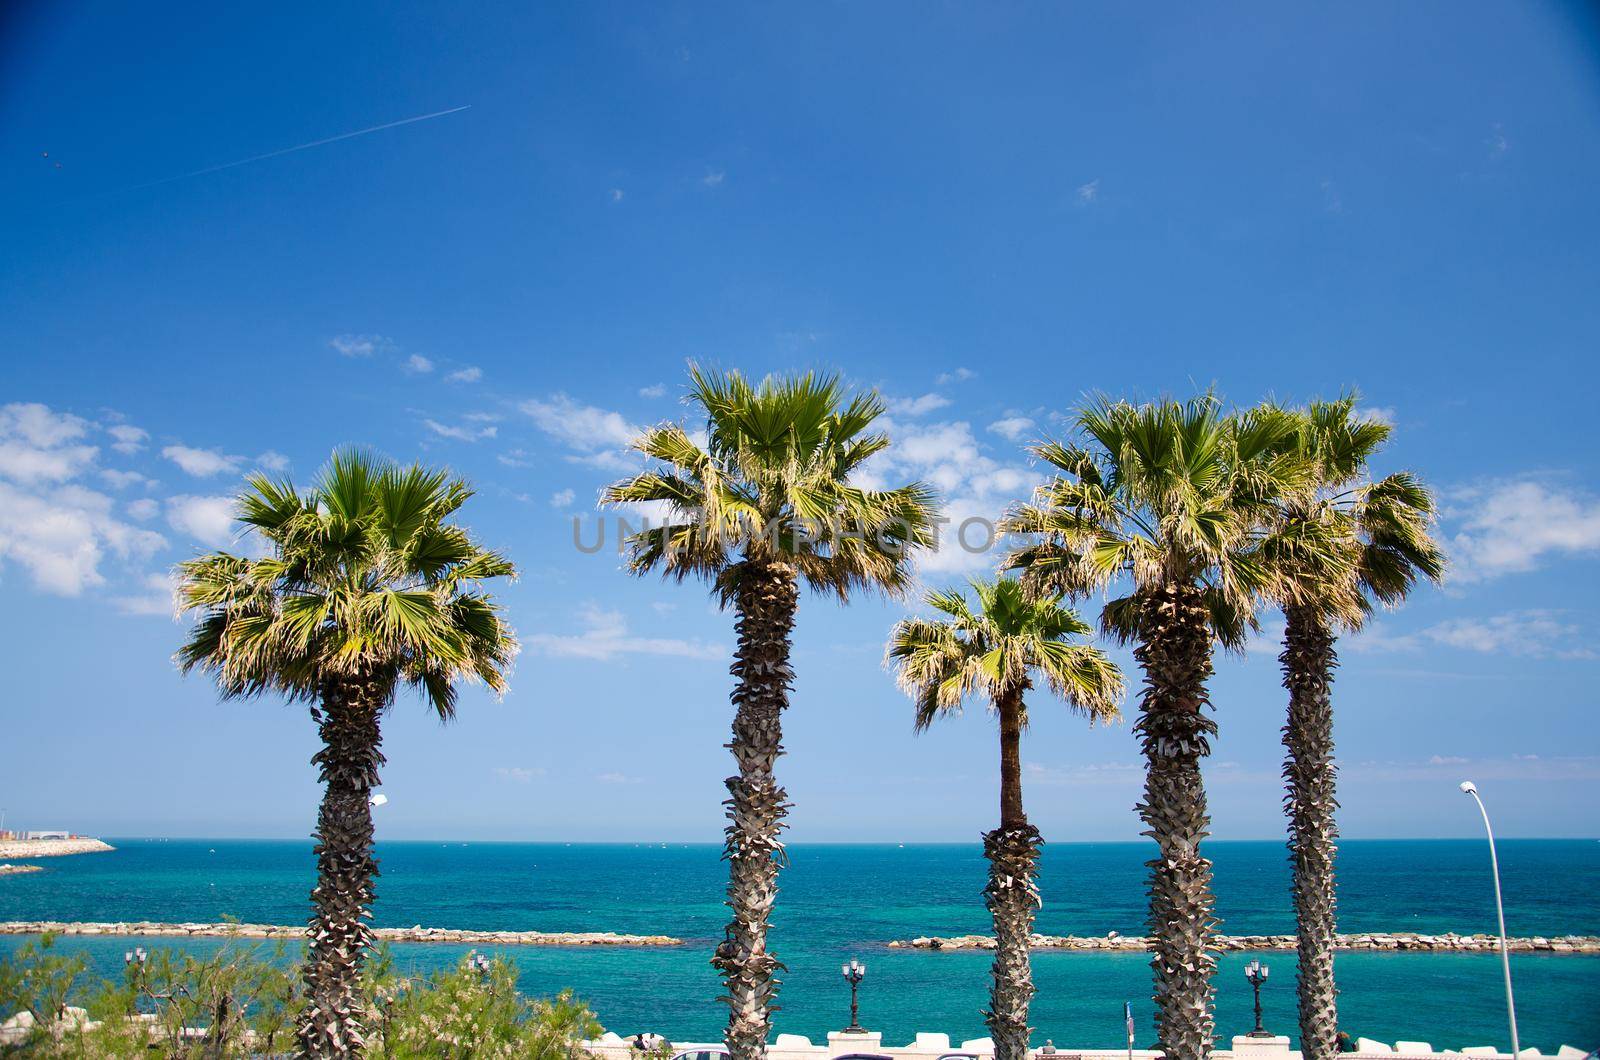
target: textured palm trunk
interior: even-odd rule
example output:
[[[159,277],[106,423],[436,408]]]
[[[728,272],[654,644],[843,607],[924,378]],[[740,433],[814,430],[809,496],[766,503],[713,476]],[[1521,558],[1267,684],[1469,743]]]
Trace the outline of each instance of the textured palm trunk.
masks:
[[[712,963],[722,973],[729,1013],[725,1040],[733,1060],[765,1058],[774,1000],[780,983],[773,973],[783,967],[767,949],[768,920],[776,898],[778,867],[784,855],[780,835],[788,803],[773,774],[776,761],[781,754],[781,717],[793,677],[788,658],[798,596],[794,571],[786,566],[769,564],[751,566],[741,575],[736,597],[738,646],[732,672],[738,683],[731,697],[736,710],[729,748],[737,762],[738,774],[724,781],[730,793],[724,855],[729,864],[727,904],[733,914]]]
[[[1282,655],[1283,684],[1289,692],[1288,719],[1282,734],[1287,753],[1283,773],[1287,789],[1285,804],[1289,825],[1289,847],[1293,869],[1292,890],[1296,912],[1298,963],[1297,985],[1301,1048],[1307,1060],[1331,1060],[1339,1053],[1334,958],[1336,903],[1334,865],[1336,853],[1336,767],[1333,755],[1332,680],[1337,661],[1333,636],[1326,622],[1305,608],[1290,608],[1285,611],[1287,626]]]
[[[1029,945],[1039,898],[1036,884],[1038,849],[1042,842],[1039,832],[1026,819],[1022,800],[1020,746],[1022,700],[1020,689],[997,699],[1001,731],[1001,827],[983,835],[984,852],[990,863],[989,882],[983,894],[993,919],[996,942],[990,1010],[984,1014],[995,1045],[995,1060],[1027,1060],[1031,1030],[1028,1024],[1028,1009],[1035,992],[1029,958]]]
[[[318,879],[311,896],[314,909],[308,930],[304,976],[306,1003],[297,1031],[300,1057],[339,1058],[363,1055],[365,1041],[359,977],[371,934],[365,920],[370,914],[377,865],[372,855],[374,832],[369,799],[383,761],[379,720],[386,700],[384,684],[370,674],[326,683],[317,715],[323,747],[313,758],[325,787],[315,835]]]
[[[1140,609],[1141,642],[1135,653],[1145,675],[1140,718],[1134,729],[1139,733],[1148,768],[1144,800],[1137,808],[1159,848],[1159,857],[1149,862],[1149,915],[1159,1048],[1169,1060],[1198,1060],[1209,1055],[1214,1034],[1213,999],[1214,955],[1210,947],[1216,925],[1210,861],[1201,855],[1200,844],[1210,825],[1200,765],[1217,727],[1202,711],[1208,704],[1206,683],[1212,672],[1208,614],[1198,590],[1180,584],[1152,591]]]

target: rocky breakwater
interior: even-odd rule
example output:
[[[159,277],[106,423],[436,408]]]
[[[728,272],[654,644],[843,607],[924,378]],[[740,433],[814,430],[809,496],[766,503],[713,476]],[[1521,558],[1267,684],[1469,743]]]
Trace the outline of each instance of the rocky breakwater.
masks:
[[[102,851],[117,849],[109,843],[103,843],[97,839],[88,839],[80,836],[75,839],[8,839],[0,842],[0,858],[58,858],[66,854],[97,854]]]
[[[0,876],[23,874],[42,871],[42,867],[35,865],[24,865],[0,864]]]
[[[1337,949],[1353,951],[1470,952],[1498,952],[1499,941],[1496,936],[1477,934],[1393,932],[1348,934],[1337,936]],[[1146,937],[1123,936],[1114,932],[1102,937],[1032,935],[1031,949],[1079,952],[1142,952],[1150,947]],[[1600,936],[1515,937],[1507,940],[1510,952],[1569,954],[1600,954]],[[1212,942],[1218,952],[1294,950],[1297,942],[1294,935],[1217,935]],[[888,943],[889,948],[912,948],[932,950],[995,949],[994,939],[983,934],[946,937],[924,937]]]
[[[295,940],[304,937],[306,929],[302,926],[237,923],[175,923],[144,921],[126,922],[94,922],[13,921],[0,923],[0,934],[26,935],[50,933],[75,936],[222,937]],[[458,943],[489,946],[537,945],[544,946],[678,946],[683,940],[665,935],[634,935],[603,932],[484,931],[425,927],[418,925],[410,928],[375,928],[372,933],[379,941]]]

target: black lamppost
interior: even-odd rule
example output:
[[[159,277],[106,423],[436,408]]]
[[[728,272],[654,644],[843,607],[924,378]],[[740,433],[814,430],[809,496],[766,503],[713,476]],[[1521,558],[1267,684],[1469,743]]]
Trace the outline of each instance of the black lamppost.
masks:
[[[865,1029],[859,1024],[858,1013],[858,988],[867,973],[865,964],[855,959],[851,959],[847,964],[841,966],[841,971],[844,979],[849,983],[851,991],[851,1016],[850,1025],[844,1029],[844,1033],[860,1034],[865,1033]]]
[[[1261,987],[1268,978],[1269,968],[1258,960],[1253,960],[1245,967],[1245,974],[1253,989],[1254,999],[1255,1027],[1247,1037],[1259,1038],[1274,1037],[1272,1033],[1263,1028],[1260,992]]]

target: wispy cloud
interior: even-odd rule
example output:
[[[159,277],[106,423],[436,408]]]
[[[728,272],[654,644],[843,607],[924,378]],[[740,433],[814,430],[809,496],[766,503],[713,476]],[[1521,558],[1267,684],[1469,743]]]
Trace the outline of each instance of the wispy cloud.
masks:
[[[988,430],[998,434],[1013,442],[1020,441],[1023,437],[1036,428],[1036,423],[1032,418],[1018,414],[1012,414],[990,424]]]
[[[659,383],[641,388],[638,392],[639,396],[649,399],[657,399],[664,396],[667,392],[667,386],[663,383]]]
[[[575,501],[575,491],[569,488],[558,491],[552,494],[550,498],[550,502],[551,506],[559,509],[568,507]]]
[[[168,525],[205,545],[221,548],[228,545],[234,540],[235,502],[230,496],[202,496],[178,495],[166,499]]]
[[[1579,626],[1567,620],[1562,612],[1544,609],[1529,609],[1488,616],[1450,619],[1407,634],[1393,634],[1385,624],[1373,624],[1347,640],[1349,649],[1356,652],[1377,653],[1409,653],[1436,646],[1484,654],[1576,660],[1597,658],[1594,650],[1587,646],[1590,640]]]
[[[131,594],[115,595],[110,598],[112,604],[121,612],[128,615],[178,618],[179,606],[175,593],[176,583],[172,574],[156,573],[148,575],[142,580],[140,591]]]
[[[1099,197],[1100,180],[1097,178],[1080,185],[1076,188],[1076,201],[1079,206],[1089,206],[1096,202]]]
[[[619,611],[606,609],[590,604],[579,610],[579,621],[585,627],[582,633],[566,635],[539,633],[527,637],[525,642],[530,649],[545,655],[606,661],[629,655],[665,656],[702,660],[718,660],[727,658],[726,649],[720,645],[694,640],[642,637],[630,633],[626,617]]]
[[[888,398],[885,403],[892,414],[917,417],[950,405],[950,399],[937,393],[927,393],[915,398]]]
[[[1454,579],[1467,582],[1485,580],[1507,574],[1534,570],[1549,558],[1591,556],[1600,551],[1600,500],[1582,491],[1558,488],[1535,478],[1499,482],[1458,490],[1449,496],[1443,513],[1449,525],[1458,529],[1448,543]]]
[[[598,782],[609,784],[637,784],[642,782],[643,778],[629,775],[621,772],[612,771],[598,774],[595,778]]]
[[[951,371],[943,373],[937,376],[935,381],[937,385],[946,385],[956,382],[961,382],[976,378],[977,372],[965,367],[957,367]]]
[[[492,773],[496,779],[519,784],[530,784],[534,779],[545,776],[546,772],[543,768],[534,768],[501,766],[493,768]]]
[[[724,182],[726,177],[726,171],[719,169],[713,169],[707,171],[701,179],[701,185],[712,188],[721,186]]]
[[[612,188],[609,192],[609,199],[613,204],[622,202],[625,197],[625,193],[623,189],[619,188]]]
[[[467,383],[475,383],[481,381],[483,374],[481,368],[474,366],[469,366],[452,372],[445,376],[446,382]]]
[[[578,402],[563,393],[557,393],[544,400],[532,399],[522,402],[519,408],[540,430],[572,451],[566,460],[615,471],[629,471],[636,465],[625,455],[632,440],[641,430],[619,413]]]
[[[114,439],[111,448],[117,452],[130,455],[142,450],[149,437],[148,432],[131,424],[120,423],[107,426],[106,431]]]
[[[370,357],[377,353],[392,350],[395,344],[391,339],[380,335],[370,334],[341,334],[330,339],[328,345],[343,356],[358,358]]]
[[[1354,411],[1355,418],[1362,421],[1378,423],[1393,427],[1397,421],[1396,409],[1392,406],[1359,406]]]
[[[402,366],[403,370],[409,374],[428,374],[434,371],[434,363],[428,358],[418,354],[411,354]]]
[[[465,442],[473,442],[496,437],[499,429],[493,425],[478,427],[460,426],[444,424],[430,418],[425,418],[422,422],[427,429],[437,436]]]
[[[1344,205],[1339,188],[1331,179],[1323,179],[1320,185],[1324,212],[1331,214],[1340,214],[1344,212]]]
[[[170,445],[162,449],[163,456],[191,476],[204,478],[227,472],[235,472],[243,462],[243,457],[224,454],[217,450],[196,448],[180,445]]]

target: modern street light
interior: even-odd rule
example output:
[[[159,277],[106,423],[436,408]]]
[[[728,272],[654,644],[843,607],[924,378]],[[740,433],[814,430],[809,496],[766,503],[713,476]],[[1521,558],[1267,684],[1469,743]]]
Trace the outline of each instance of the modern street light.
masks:
[[[858,1014],[858,988],[866,974],[866,965],[853,958],[846,964],[841,966],[841,972],[844,979],[849,983],[851,992],[851,1016],[850,1025],[844,1029],[844,1033],[859,1034],[866,1032],[859,1023]]]
[[[1269,968],[1258,960],[1251,960],[1245,969],[1245,974],[1253,989],[1254,1001],[1255,1027],[1247,1036],[1254,1038],[1269,1038],[1275,1036],[1269,1031],[1265,1030],[1263,1026],[1260,990],[1269,976]]]
[[[1506,995],[1513,1058],[1520,1053],[1519,1039],[1517,1025],[1500,879],[1497,857],[1492,828],[1486,808],[1474,783],[1470,781],[1463,781],[1460,785],[1460,790],[1471,797],[1477,804],[1483,819],[1489,844],[1494,885]]]

